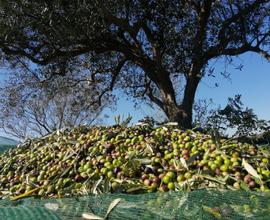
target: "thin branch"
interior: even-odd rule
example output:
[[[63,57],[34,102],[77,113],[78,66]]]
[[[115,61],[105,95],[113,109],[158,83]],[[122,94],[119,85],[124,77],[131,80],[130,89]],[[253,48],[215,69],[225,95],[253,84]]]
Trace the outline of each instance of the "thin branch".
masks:
[[[203,42],[206,36],[206,32],[209,18],[210,16],[212,5],[212,0],[205,0],[203,3],[203,5],[200,11],[199,18],[198,30],[195,38],[194,51],[193,53],[195,57],[198,57],[198,58],[195,59],[199,59],[201,58],[197,56],[200,54],[202,50]]]
[[[206,60],[209,60],[213,58],[222,55],[226,55],[228,52],[228,56],[231,52],[234,56],[239,54],[236,49],[234,47],[233,51],[230,49],[226,49],[231,39],[232,38],[228,38],[225,36],[226,30],[228,30],[231,24],[235,22],[241,18],[243,22],[243,16],[246,15],[260,6],[264,3],[270,2],[267,0],[258,0],[256,1],[255,1],[251,4],[241,10],[239,9],[238,13],[233,14],[233,15],[222,22],[222,25],[219,31],[217,39],[218,39],[219,43],[216,45],[209,48],[205,56]],[[246,51],[245,49],[246,45],[245,45],[238,49],[238,51]],[[244,40],[243,44],[247,44],[246,40]]]
[[[31,114],[33,113],[27,111],[27,110],[24,111],[28,112],[28,114],[33,116],[35,118],[33,118],[37,123],[39,125],[45,129],[49,134],[50,130],[50,129],[38,119],[37,114],[35,113]]]
[[[164,105],[162,101],[160,99],[153,95],[153,94],[151,90],[147,93],[147,95],[151,101],[158,105],[160,108],[164,110]]]
[[[252,47],[250,50],[250,51],[255,52],[259,54],[263,57],[270,62],[270,54],[266,51],[258,47]]]
[[[125,57],[124,59],[120,60],[118,64],[112,73],[112,78],[111,83],[109,89],[111,91],[113,90],[116,80],[119,75],[121,71],[121,70],[127,61],[127,60]]]

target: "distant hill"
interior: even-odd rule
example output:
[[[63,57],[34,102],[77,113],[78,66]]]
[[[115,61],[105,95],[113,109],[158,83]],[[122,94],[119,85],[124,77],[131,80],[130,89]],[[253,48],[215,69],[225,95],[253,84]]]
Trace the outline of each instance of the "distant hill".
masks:
[[[0,136],[0,152],[1,152],[17,145],[18,143],[19,145],[19,142],[12,139]]]

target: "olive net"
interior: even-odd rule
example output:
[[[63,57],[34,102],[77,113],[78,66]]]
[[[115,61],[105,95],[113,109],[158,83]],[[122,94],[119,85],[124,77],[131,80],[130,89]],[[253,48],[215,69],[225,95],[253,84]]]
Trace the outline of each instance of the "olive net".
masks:
[[[9,149],[15,147],[18,143],[17,141],[4,137],[0,136],[0,154]]]
[[[247,191],[237,191],[201,190],[196,190],[191,192],[181,192],[153,193],[132,195],[128,194],[117,194],[97,195],[72,198],[50,199],[44,199],[26,198],[18,201],[0,200],[0,219],[13,220],[63,219],[98,219],[97,217],[109,219],[253,219],[270,219],[270,193],[262,193]],[[116,206],[106,215],[108,207],[112,206],[112,202]],[[117,199],[119,203],[114,203]]]
[[[14,147],[14,145],[5,145],[1,144],[3,145],[0,144],[0,154],[7,150],[9,150],[9,149]]]

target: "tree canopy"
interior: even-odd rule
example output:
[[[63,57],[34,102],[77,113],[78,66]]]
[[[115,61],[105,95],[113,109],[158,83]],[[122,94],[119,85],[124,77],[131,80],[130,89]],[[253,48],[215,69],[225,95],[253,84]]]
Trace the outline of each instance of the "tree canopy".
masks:
[[[29,137],[42,136],[58,129],[69,128],[83,124],[89,125],[95,123],[100,122],[100,116],[104,108],[114,106],[114,96],[108,94],[104,95],[102,101],[99,94],[102,90],[97,83],[92,82],[88,75],[81,72],[78,75],[77,70],[69,70],[65,76],[57,76],[47,79],[47,68],[35,69],[36,68],[29,69],[26,65],[16,63],[16,71],[9,77],[7,81],[0,86],[0,129],[13,136],[24,139]]]
[[[190,128],[192,124],[192,108],[197,88],[202,78],[206,76],[209,71],[208,65],[211,60],[229,56],[235,56],[248,52],[255,52],[270,61],[269,47],[270,33],[269,21],[270,17],[270,0],[191,0],[187,1],[175,0],[150,1],[134,0],[111,0],[105,1],[97,0],[89,1],[79,0],[75,1],[61,0],[50,1],[4,0],[0,4],[0,56],[6,61],[19,60],[24,63],[27,59],[40,66],[49,66],[53,69],[49,75],[64,75],[66,66],[79,65],[85,67],[94,80],[102,78],[103,90],[100,94],[102,96],[116,88],[120,88],[133,97],[156,104],[167,116],[170,121],[177,121],[183,128]]]

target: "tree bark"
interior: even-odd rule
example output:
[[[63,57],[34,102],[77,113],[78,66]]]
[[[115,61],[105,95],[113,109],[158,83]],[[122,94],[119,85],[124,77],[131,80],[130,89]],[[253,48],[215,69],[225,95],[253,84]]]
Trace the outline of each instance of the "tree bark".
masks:
[[[169,77],[162,77],[162,79],[158,82],[158,86],[161,93],[161,97],[163,104],[163,110],[168,118],[170,122],[177,122],[180,127],[184,129],[188,129],[192,128],[192,109],[196,91],[198,83],[196,80],[194,81],[193,77],[187,80],[187,84],[186,84],[184,97],[183,101],[181,105],[177,104],[175,92],[171,81]]]
[[[167,111],[165,111],[166,115],[168,118],[170,122],[177,122],[180,127],[184,129],[188,129],[192,128],[192,108],[190,112],[189,109],[185,110],[182,106],[174,106],[170,105],[172,106],[167,106]]]
[[[191,127],[192,121],[192,114],[193,106],[195,98],[196,91],[201,78],[200,79],[200,74],[198,75],[192,74],[192,75],[188,77],[187,82],[185,89],[184,96],[182,104],[182,108],[183,108],[187,115],[190,127]]]
[[[182,103],[181,104],[177,104],[175,91],[173,87],[173,83],[170,78],[170,74],[166,70],[161,67],[156,67],[159,65],[150,64],[146,65],[142,65],[142,67],[148,74],[148,75],[158,88],[160,92],[160,99],[155,97],[148,97],[155,103],[163,110],[170,122],[177,122],[180,127],[184,129],[188,129],[192,128],[192,113],[196,90],[200,80],[201,79],[200,74],[200,65],[193,65],[197,67],[190,68],[191,70],[187,77],[187,82],[185,87],[184,96]]]
[[[194,101],[197,88],[201,78],[200,79],[200,74],[195,74],[201,72],[197,69],[196,72],[191,72],[187,78],[187,82],[185,88],[183,100],[181,106],[176,103],[175,95],[174,91],[172,87],[170,87],[169,86],[170,90],[168,88],[169,83],[164,80],[160,83],[165,85],[164,86],[160,85],[161,96],[162,94],[162,100],[164,104],[164,109],[163,109],[170,122],[177,122],[180,127],[184,129],[188,129],[192,128],[192,114]]]

